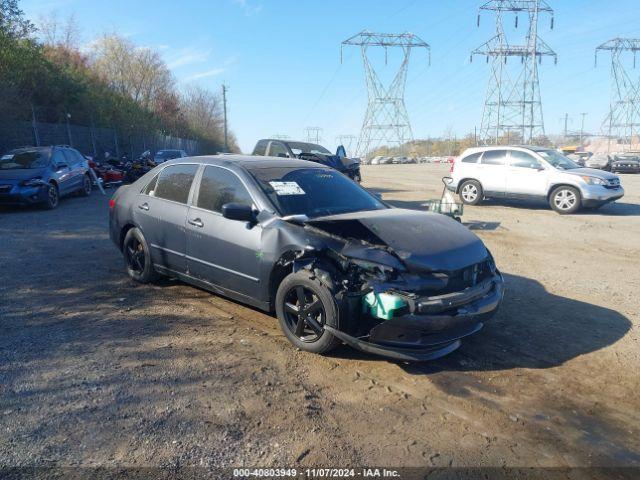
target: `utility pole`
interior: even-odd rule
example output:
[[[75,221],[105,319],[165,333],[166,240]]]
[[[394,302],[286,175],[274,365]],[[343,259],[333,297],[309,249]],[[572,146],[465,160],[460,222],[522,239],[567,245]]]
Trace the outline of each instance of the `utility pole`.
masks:
[[[227,100],[226,95],[228,87],[223,83],[222,86],[223,105],[224,123],[224,151],[225,153],[229,152],[228,141],[228,133],[227,110]]]
[[[564,121],[564,125],[563,136],[565,137],[565,141],[568,135],[568,130],[569,114],[567,113],[565,113],[564,117],[563,117],[560,119]]]
[[[553,28],[553,9],[543,0],[489,0],[480,7],[480,11],[492,11],[495,15],[495,35],[489,40],[471,53],[471,62],[475,55],[485,56],[492,70],[487,90],[479,138],[482,144],[499,144],[504,137],[511,138],[511,131],[519,132],[522,143],[532,143],[537,138],[545,134],[538,74],[538,65],[544,56],[553,57],[557,63],[557,55],[538,35],[538,23],[540,14],[545,13],[551,15],[551,28]],[[519,45],[507,38],[504,26],[504,16],[512,12],[515,16],[515,27],[518,28],[518,15],[526,15],[529,22],[524,44]],[[512,57],[519,58],[521,66],[509,68],[507,62]],[[478,26],[480,22],[480,12],[478,18]]]
[[[585,118],[587,114],[588,113],[584,112],[580,114],[582,118],[581,119],[580,139],[580,146],[582,146],[582,143],[584,134],[584,130]]]
[[[368,104],[356,150],[356,156],[363,158],[382,146],[393,147],[400,147],[402,155],[408,142],[413,142],[413,135],[404,99],[406,80],[410,56],[412,48],[424,48],[430,58],[430,46],[415,34],[409,33],[395,34],[373,33],[365,30],[342,42],[341,47],[341,60],[344,46],[360,46],[365,72],[365,78],[368,94]],[[374,47],[384,47],[385,60],[387,64],[387,53],[389,48],[394,48],[402,51],[402,61],[392,82],[388,85],[383,84],[368,55],[368,50]]]
[[[630,150],[632,146],[634,134],[640,127],[640,79],[630,74],[625,58],[631,56],[633,61],[633,67],[636,67],[636,55],[640,50],[640,38],[615,38],[602,44],[596,48],[596,64],[599,51],[611,51],[611,82],[610,109],[601,129],[607,132],[608,142],[608,153],[611,153],[611,145],[613,139],[616,145],[620,140],[622,145]]]

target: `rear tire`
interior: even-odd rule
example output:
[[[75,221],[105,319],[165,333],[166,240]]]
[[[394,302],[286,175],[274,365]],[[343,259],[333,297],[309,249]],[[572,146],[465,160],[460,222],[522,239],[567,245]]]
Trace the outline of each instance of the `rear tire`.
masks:
[[[129,277],[140,283],[148,283],[157,279],[158,275],[153,266],[148,245],[142,233],[139,229],[134,227],[129,230],[126,235],[123,244],[123,251],[125,266]]]
[[[323,328],[325,324],[339,330],[339,314],[340,310],[332,291],[324,285],[308,271],[300,271],[286,276],[280,284],[276,294],[275,304],[277,316],[282,330],[286,337],[295,347],[308,352],[322,354],[332,350],[342,342]]]
[[[482,201],[483,197],[483,192],[482,187],[478,181],[474,180],[468,180],[463,182],[459,189],[459,197],[462,203],[469,205],[477,205]]]
[[[560,186],[553,190],[549,198],[549,203],[552,209],[561,214],[571,214],[576,212],[581,206],[581,199],[580,192],[575,187],[565,186]]]
[[[89,179],[89,175],[85,174],[83,180],[83,185],[79,192],[80,196],[86,197],[90,196],[90,195],[92,191],[92,182],[90,178]]]

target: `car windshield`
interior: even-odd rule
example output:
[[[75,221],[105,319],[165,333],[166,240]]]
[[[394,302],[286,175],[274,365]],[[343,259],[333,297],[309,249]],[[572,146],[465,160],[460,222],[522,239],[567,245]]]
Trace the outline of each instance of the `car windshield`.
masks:
[[[25,169],[32,169],[44,167],[47,165],[49,156],[48,156],[47,152],[35,150],[30,150],[26,151],[18,151],[10,152],[0,157],[0,170]]]
[[[581,168],[581,166],[571,160],[555,150],[540,150],[536,152],[547,162],[552,166],[557,169],[562,170],[569,170],[574,169]]]
[[[388,207],[374,196],[341,173],[334,170],[315,168],[270,167],[252,170],[251,173],[281,215],[285,216],[294,215],[305,215],[309,218],[360,211],[384,209]]]
[[[331,153],[325,148],[319,145],[314,144],[310,143],[298,142],[288,142],[289,147],[295,155],[299,155],[302,153],[320,154],[327,155],[331,155]]]

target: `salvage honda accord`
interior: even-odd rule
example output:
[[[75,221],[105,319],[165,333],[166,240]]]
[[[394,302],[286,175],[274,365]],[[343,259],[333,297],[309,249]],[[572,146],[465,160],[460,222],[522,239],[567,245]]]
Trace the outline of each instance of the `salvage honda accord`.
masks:
[[[291,159],[228,155],[175,159],[158,166],[132,184],[119,188],[110,202],[110,237],[123,253],[128,276],[139,282],[149,282],[161,273],[268,311],[275,311],[284,334],[296,348],[322,354],[343,343],[361,350],[403,360],[428,360],[443,356],[459,347],[461,338],[478,332],[498,308],[503,296],[503,280],[489,251],[474,234],[454,220],[441,215],[391,207],[337,171],[313,162]]]

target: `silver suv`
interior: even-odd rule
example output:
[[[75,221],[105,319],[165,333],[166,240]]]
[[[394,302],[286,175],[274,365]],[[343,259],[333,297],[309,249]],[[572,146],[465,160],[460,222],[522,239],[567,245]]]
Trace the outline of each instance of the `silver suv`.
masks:
[[[485,198],[496,197],[523,198],[538,198],[547,200],[552,208],[559,213],[566,214],[573,213],[582,207],[589,208],[597,208],[622,197],[624,193],[618,176],[604,171],[581,167],[557,151],[549,148],[529,146],[498,146],[471,148],[466,150],[451,167],[452,182],[448,185],[449,189],[458,193],[462,202],[466,204],[475,205]]]

